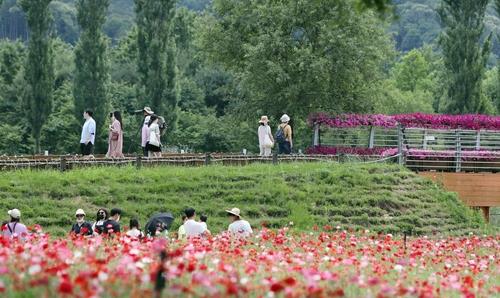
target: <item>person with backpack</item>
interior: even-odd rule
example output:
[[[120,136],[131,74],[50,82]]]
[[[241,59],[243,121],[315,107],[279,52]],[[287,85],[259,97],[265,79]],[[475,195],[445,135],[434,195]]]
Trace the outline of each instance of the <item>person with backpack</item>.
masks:
[[[20,223],[20,219],[21,213],[18,209],[13,209],[8,211],[8,215],[11,217],[10,222],[5,225],[6,226],[2,227],[3,230],[3,234],[5,237],[18,238],[24,239],[27,234],[28,234],[28,230],[24,224]]]
[[[291,154],[291,151],[293,147],[292,134],[292,129],[290,125],[289,126],[290,117],[286,114],[284,114],[280,119],[281,123],[278,128],[275,139],[278,144],[278,153],[281,154]]]

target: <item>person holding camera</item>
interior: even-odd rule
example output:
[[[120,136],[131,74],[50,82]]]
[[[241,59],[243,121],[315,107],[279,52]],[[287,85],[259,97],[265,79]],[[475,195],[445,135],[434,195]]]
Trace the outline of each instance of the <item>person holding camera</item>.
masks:
[[[161,157],[161,143],[160,136],[161,138],[160,128],[158,123],[159,119],[157,115],[152,115],[151,114],[150,119],[148,126],[149,130],[149,138],[147,144],[147,149],[151,156],[156,157]]]

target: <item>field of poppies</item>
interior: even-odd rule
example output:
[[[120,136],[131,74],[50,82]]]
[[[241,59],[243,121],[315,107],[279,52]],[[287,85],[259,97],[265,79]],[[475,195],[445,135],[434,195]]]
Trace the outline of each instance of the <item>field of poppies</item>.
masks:
[[[500,295],[500,236],[434,237],[405,238],[388,234],[376,234],[368,231],[352,233],[328,226],[309,233],[296,233],[289,227],[276,231],[263,229],[247,240],[232,239],[229,235],[220,234],[207,239],[193,239],[188,242],[164,239],[133,240],[125,236],[110,238],[53,238],[38,229],[23,241],[14,241],[0,236],[0,294],[4,297],[150,297],[163,287],[161,296],[214,297],[239,296],[263,297],[489,297]]]

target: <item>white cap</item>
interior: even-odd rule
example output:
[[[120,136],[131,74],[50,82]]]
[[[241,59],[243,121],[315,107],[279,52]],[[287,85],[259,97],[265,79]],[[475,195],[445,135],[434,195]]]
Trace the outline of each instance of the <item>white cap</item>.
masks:
[[[21,212],[17,209],[11,209],[13,210],[9,210],[8,213],[12,218],[19,219],[21,215]]]
[[[75,214],[75,216],[78,215],[84,215],[85,216],[86,215],[83,209],[78,209]]]
[[[280,119],[282,123],[288,122],[290,121],[290,117],[286,114],[284,114]]]

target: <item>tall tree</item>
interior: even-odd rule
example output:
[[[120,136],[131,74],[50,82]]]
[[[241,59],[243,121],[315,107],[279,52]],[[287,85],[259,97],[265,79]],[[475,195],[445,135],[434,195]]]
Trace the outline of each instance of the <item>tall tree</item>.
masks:
[[[495,104],[497,108],[498,111],[500,111],[500,58],[498,59],[497,60],[497,88],[496,100]],[[500,16],[500,0],[496,0],[494,1],[496,12],[497,12],[497,16]],[[500,34],[497,34],[497,40],[500,40]]]
[[[136,21],[138,30],[137,37],[138,59],[138,70],[140,77],[140,82],[138,90],[143,103],[151,106],[155,113],[165,116],[166,120],[171,126],[175,123],[177,102],[177,95],[175,79],[176,75],[175,42],[173,34],[173,21],[175,13],[175,0],[135,0],[136,10]]]
[[[82,112],[87,108],[93,110],[95,119],[98,127],[103,127],[108,112],[107,88],[109,76],[109,68],[107,56],[107,41],[102,29],[106,19],[107,10],[109,5],[109,0],[77,0],[77,17],[78,23],[81,29],[81,35],[75,50],[75,65],[76,73],[74,83],[74,89],[75,111],[78,119],[82,119]],[[102,137],[108,130],[98,129],[97,134]],[[102,142],[96,144],[96,150],[101,150],[104,143]]]
[[[25,70],[25,78],[27,85],[24,96],[25,101],[32,134],[35,140],[35,153],[40,153],[40,139],[42,127],[46,121],[52,109],[52,104],[54,77],[54,64],[51,35],[50,37],[51,17],[49,7],[51,0],[21,0],[20,4],[25,13],[30,33],[28,49],[28,53]]]
[[[487,105],[481,98],[481,83],[484,73],[487,61],[491,48],[491,33],[484,42],[480,42],[484,29],[484,16],[489,0],[443,0],[438,11],[444,31],[440,39],[440,44],[443,51],[444,59],[444,64],[448,73],[448,92],[449,104],[447,108],[448,112],[457,114],[464,113],[482,113],[487,109]]]

